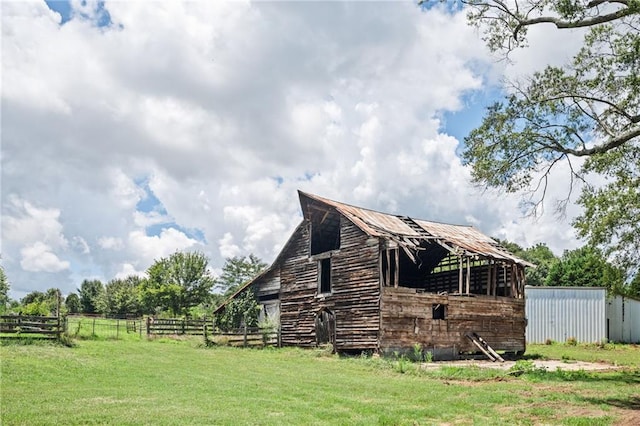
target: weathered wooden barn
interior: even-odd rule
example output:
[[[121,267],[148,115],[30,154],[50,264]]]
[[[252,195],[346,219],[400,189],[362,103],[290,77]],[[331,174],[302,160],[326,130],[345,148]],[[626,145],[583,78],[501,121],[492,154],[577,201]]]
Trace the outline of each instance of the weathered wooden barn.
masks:
[[[242,288],[236,295],[250,288],[254,290],[262,309],[262,315],[278,321],[283,345],[309,347],[331,342],[339,352],[370,350],[384,352],[408,349],[418,344],[438,357],[456,357],[459,353],[478,351],[468,334],[476,333],[497,351],[522,352],[525,347],[524,267],[531,265],[509,253],[495,241],[472,227],[438,223],[374,211],[299,192],[299,196],[304,218],[269,268]],[[224,303],[217,312],[226,309]]]

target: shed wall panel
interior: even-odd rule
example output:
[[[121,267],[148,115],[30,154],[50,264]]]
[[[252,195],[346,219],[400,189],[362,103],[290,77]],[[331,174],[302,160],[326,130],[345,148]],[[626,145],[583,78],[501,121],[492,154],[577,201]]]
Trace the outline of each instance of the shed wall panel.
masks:
[[[617,342],[634,343],[640,343],[640,301],[620,296],[615,296],[608,301],[607,306],[607,320],[608,336],[609,340]]]
[[[526,314],[528,322],[526,333],[527,343],[544,343],[548,340],[559,342],[565,342],[570,338],[575,338],[578,342],[593,343],[600,342],[607,338],[606,329],[606,290],[602,288],[554,287],[531,287],[527,286],[525,291],[526,295]]]

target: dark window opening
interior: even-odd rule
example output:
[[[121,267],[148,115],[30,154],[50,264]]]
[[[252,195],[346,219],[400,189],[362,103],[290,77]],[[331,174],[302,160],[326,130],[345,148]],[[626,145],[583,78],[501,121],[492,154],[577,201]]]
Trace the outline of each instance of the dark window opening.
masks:
[[[271,294],[259,295],[258,297],[258,301],[261,302],[269,301],[278,299],[279,298],[279,294],[277,293],[273,293]]]
[[[446,305],[442,304],[433,304],[432,307],[432,318],[435,319],[442,320],[446,319]]]
[[[319,261],[319,289],[320,293],[331,293],[331,258],[326,258]]]
[[[398,267],[397,263],[398,255],[398,249],[389,249],[381,251],[382,269],[382,278],[384,286],[398,286]]]
[[[340,249],[340,216],[334,210],[324,211],[314,211],[310,219],[311,223],[311,231],[310,254],[313,255],[318,254],[333,250]]]

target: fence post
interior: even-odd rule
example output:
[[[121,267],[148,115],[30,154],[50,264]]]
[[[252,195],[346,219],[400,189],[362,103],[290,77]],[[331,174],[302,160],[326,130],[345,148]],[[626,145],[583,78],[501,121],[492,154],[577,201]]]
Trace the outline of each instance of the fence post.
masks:
[[[185,335],[186,334],[185,330],[186,324],[187,319],[185,318],[183,319],[182,320],[182,335]]]
[[[247,345],[247,327],[246,320],[243,327],[243,347],[246,347]]]
[[[150,335],[151,333],[151,317],[147,317],[146,323],[147,335]]]
[[[119,338],[119,319],[117,319],[116,326],[116,340],[120,339]]]
[[[92,326],[92,336],[95,336],[95,322],[96,320],[94,316]]]

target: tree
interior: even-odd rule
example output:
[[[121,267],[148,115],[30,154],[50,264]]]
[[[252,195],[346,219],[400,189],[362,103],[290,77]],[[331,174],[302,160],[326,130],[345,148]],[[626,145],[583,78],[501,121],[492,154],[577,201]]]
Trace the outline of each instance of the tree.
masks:
[[[606,287],[609,292],[616,294],[624,294],[625,289],[624,280],[624,275],[622,270],[610,264],[599,250],[587,246],[569,251],[565,251],[561,259],[552,266],[547,277],[545,284],[552,286]]]
[[[65,304],[66,308],[69,313],[74,314],[79,313],[81,310],[81,305],[79,296],[75,293],[71,293],[66,297]]]
[[[640,299],[640,272],[638,272],[633,279],[629,284],[627,288],[626,295],[636,298]]]
[[[558,204],[561,211],[566,205],[576,182],[581,181],[584,185],[578,200],[585,212],[572,223],[580,235],[593,246],[602,248],[605,255],[614,255],[618,264],[637,269],[640,250],[640,168],[640,0],[518,0],[507,2],[496,0],[462,0],[468,7],[469,22],[482,30],[489,48],[508,57],[514,48],[527,47],[527,30],[533,26],[547,25],[559,29],[584,28],[585,34],[582,47],[565,66],[548,67],[519,82],[512,82],[506,99],[489,107],[481,125],[466,137],[462,160],[472,166],[472,176],[475,182],[513,192],[528,192],[531,212],[535,214],[544,202],[549,174],[562,161],[568,165],[571,177],[567,197]],[[606,184],[599,186],[590,186],[588,180],[595,182],[594,175],[605,176]],[[586,159],[581,165],[577,158]]]
[[[558,260],[558,259],[548,247],[545,243],[539,243],[531,247],[524,249],[517,244],[509,241],[496,239],[504,248],[518,257],[535,265],[535,268],[526,268],[526,279],[527,285],[538,286],[544,285],[546,279],[550,269]]]
[[[106,286],[104,296],[101,300],[100,311],[110,316],[116,316],[128,314],[137,314],[141,313],[140,299],[139,296],[140,286],[143,280],[137,276],[129,276],[123,279],[115,279],[110,281]]]
[[[251,254],[247,256],[227,258],[223,266],[221,276],[216,279],[215,284],[216,288],[222,291],[225,296],[229,296],[236,292],[240,287],[255,277],[265,269],[268,265],[255,255]]]
[[[260,308],[255,293],[250,287],[244,291],[226,304],[222,313],[216,316],[215,321],[217,327],[224,331],[228,331],[239,328],[243,325],[250,327],[254,327],[258,325],[258,320]]]
[[[78,290],[82,312],[84,313],[95,314],[100,312],[100,300],[104,294],[104,284],[99,280],[89,280],[85,279],[82,283],[80,289]]]
[[[26,315],[40,315],[44,316],[51,315],[57,315],[58,304],[59,300],[62,308],[62,302],[63,302],[60,290],[56,288],[49,288],[46,292],[32,291],[20,300],[20,312]]]
[[[10,287],[9,282],[2,266],[0,266],[0,314],[2,314],[6,311],[9,300],[8,294]]]
[[[558,258],[553,253],[545,243],[539,243],[525,250],[524,259],[536,265],[536,268],[528,268],[526,272],[527,282],[528,285],[537,286],[543,286],[551,268],[558,262]]]
[[[189,308],[208,301],[214,282],[208,267],[208,260],[205,255],[199,252],[190,252],[186,253],[176,252],[169,257],[156,260],[147,271],[148,279],[142,285],[144,303],[147,308],[151,307],[162,310],[167,310],[175,316],[186,314]]]

